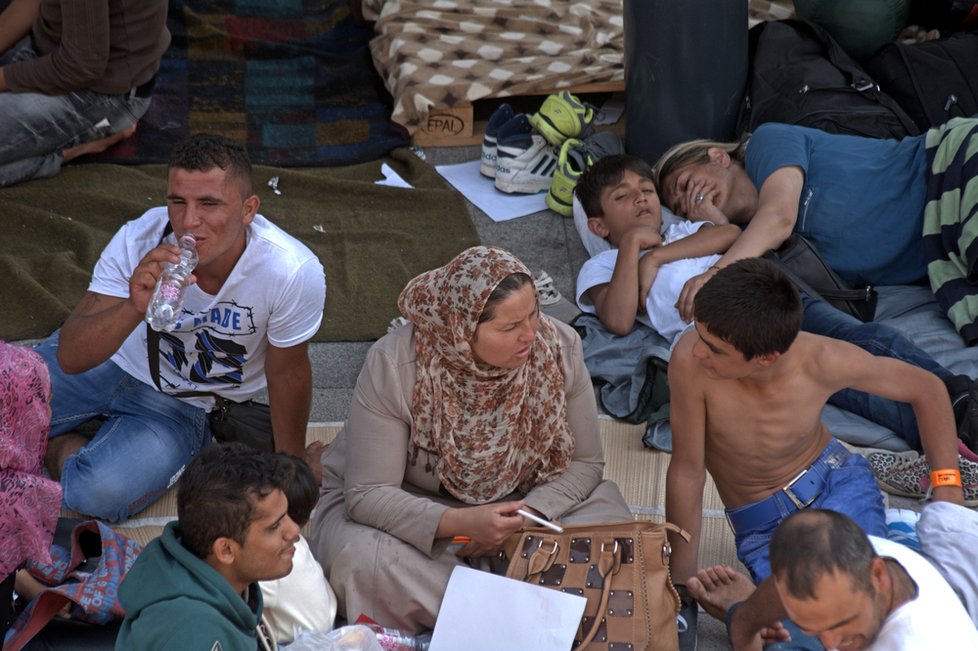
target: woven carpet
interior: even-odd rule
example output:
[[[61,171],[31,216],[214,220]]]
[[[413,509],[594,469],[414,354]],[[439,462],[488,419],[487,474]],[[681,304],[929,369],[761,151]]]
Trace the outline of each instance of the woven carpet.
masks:
[[[643,446],[641,439],[644,429],[642,425],[632,425],[602,417],[600,423],[606,457],[605,478],[616,481],[636,519],[662,522],[664,518],[665,477],[670,457],[668,453],[652,451]],[[707,484],[704,491],[703,520],[699,560],[701,568],[723,562],[745,572],[736,557],[732,533],[723,514],[723,508],[711,479],[707,475]],[[176,518],[176,489],[174,488],[159,501],[130,520],[117,526],[120,531],[144,543],[159,534],[165,522]],[[342,427],[341,423],[311,424],[307,431],[307,443],[318,440],[330,443]]]
[[[100,162],[137,163],[166,163],[174,143],[185,134],[203,131],[222,134],[246,144],[254,163],[283,166],[344,165],[377,159],[396,147],[407,145],[406,135],[391,125],[392,100],[374,68],[368,45],[373,35],[372,26],[356,22],[350,13],[348,0],[170,0],[168,22],[173,40],[161,63],[151,107],[140,122],[135,136],[96,158]]]
[[[326,271],[327,285],[324,322],[314,341],[373,340],[384,334],[396,311],[395,300],[406,282],[417,274],[440,265],[479,240],[463,198],[442,180],[433,168],[402,147],[381,160],[350,166],[306,168],[255,167],[256,191],[261,199],[261,213],[308,245],[317,254]],[[61,324],[84,293],[100,252],[123,222],[138,217],[145,209],[165,203],[165,168],[161,166],[127,166],[94,164],[69,166],[55,177],[0,189],[0,303],[5,311],[0,319],[0,339],[15,340],[45,337]],[[376,185],[384,161],[415,188],[411,189]],[[280,194],[274,194],[266,182],[277,175]]]

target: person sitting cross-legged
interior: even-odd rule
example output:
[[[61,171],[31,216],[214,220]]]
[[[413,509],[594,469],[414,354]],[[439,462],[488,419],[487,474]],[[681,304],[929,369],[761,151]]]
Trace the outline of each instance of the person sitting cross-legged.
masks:
[[[307,344],[321,326],[326,287],[322,264],[310,249],[257,212],[261,201],[253,190],[252,168],[244,146],[217,135],[193,134],[176,145],[168,167],[167,203],[123,225],[100,255],[89,288],[62,327],[35,348],[48,364],[53,389],[51,435],[47,456],[49,473],[63,485],[63,507],[108,521],[124,520],[155,501],[175,482],[184,468],[211,439],[208,413],[217,408],[218,398],[233,402],[246,402],[267,389],[271,426],[266,448],[303,457],[312,390],[312,374]],[[145,322],[147,309],[165,264],[180,262],[174,237],[196,237],[197,262],[177,319],[170,331],[157,333]],[[91,423],[98,427],[91,439],[78,431]]]
[[[576,331],[540,313],[540,298],[528,268],[504,249],[479,246],[466,249],[447,264],[413,278],[401,293],[397,305],[409,323],[393,330],[371,348],[358,379],[346,425],[323,455],[323,492],[312,518],[311,546],[338,597],[340,613],[350,622],[364,614],[382,625],[413,634],[433,628],[450,575],[459,565],[503,573],[498,555],[510,534],[534,523],[516,510],[573,525],[631,520],[631,514],[615,483],[603,478],[604,462],[593,389]]]
[[[81,156],[100,152],[134,134],[137,121],[148,111],[161,59],[171,39],[166,25],[168,2],[164,0],[88,0],[73,3],[63,0],[0,0],[0,187],[58,174],[63,164]]]

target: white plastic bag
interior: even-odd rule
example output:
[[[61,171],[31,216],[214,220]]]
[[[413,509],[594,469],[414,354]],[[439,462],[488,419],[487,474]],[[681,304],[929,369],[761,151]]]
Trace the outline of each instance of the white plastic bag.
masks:
[[[335,629],[327,633],[307,630],[302,631],[291,644],[281,647],[290,651],[384,651],[372,630],[362,625],[351,625]]]

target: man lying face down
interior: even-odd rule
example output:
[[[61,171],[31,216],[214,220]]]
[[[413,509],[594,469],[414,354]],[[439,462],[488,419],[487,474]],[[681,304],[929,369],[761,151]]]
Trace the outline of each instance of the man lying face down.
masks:
[[[732,615],[732,627],[739,630],[736,639],[743,639],[747,631],[770,638],[784,639],[784,630],[775,620],[788,617],[804,632],[818,638],[827,649],[867,649],[875,651],[905,651],[923,649],[978,648],[978,633],[956,593],[937,569],[928,560],[904,545],[866,534],[851,518],[831,510],[812,510],[795,513],[784,521],[773,537],[770,548],[774,591],[769,592],[768,613],[773,616],[765,622]],[[701,571],[690,586],[707,610],[720,617],[756,592],[747,577],[723,565]],[[781,642],[782,647],[793,648],[790,642]]]

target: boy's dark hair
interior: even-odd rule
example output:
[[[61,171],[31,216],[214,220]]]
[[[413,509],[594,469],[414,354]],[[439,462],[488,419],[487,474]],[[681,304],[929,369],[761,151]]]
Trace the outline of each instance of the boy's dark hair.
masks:
[[[757,356],[786,352],[796,338],[802,323],[803,307],[797,290],[787,276],[772,263],[760,258],[748,258],[736,262],[720,270],[699,290],[694,300],[694,314],[696,321],[704,325],[711,334],[730,344],[749,361]]]
[[[282,453],[275,454],[280,464],[280,473],[282,477],[282,489],[288,501],[288,515],[291,520],[301,527],[309,520],[311,513],[319,498],[319,487],[316,482],[313,472],[305,461],[293,455]]]
[[[242,189],[242,195],[246,197],[252,195],[252,167],[246,149],[239,143],[217,135],[202,133],[190,135],[177,143],[171,155],[168,169],[178,168],[183,170],[205,172],[217,167],[227,172],[229,178],[239,183]]]
[[[871,564],[877,555],[865,533],[849,516],[830,510],[813,509],[797,512],[784,520],[777,529],[771,541],[769,550],[772,573],[781,585],[794,597],[805,600],[815,598],[815,589],[821,577],[837,573],[849,575],[853,589],[858,589],[870,595],[874,593],[871,578]]]
[[[178,524],[182,544],[199,558],[205,559],[211,554],[213,542],[220,537],[228,537],[243,545],[249,526],[256,518],[256,503],[282,486],[282,465],[274,455],[263,453],[239,443],[215,444],[205,447],[187,467],[179,481],[177,500],[178,504]]]
[[[634,155],[622,154],[611,154],[603,157],[597,161],[585,172],[581,175],[575,188],[575,193],[583,208],[588,218],[603,216],[603,210],[601,206],[601,196],[605,189],[619,184],[622,180],[626,171],[631,171],[652,181],[654,174],[652,167],[642,159]]]

